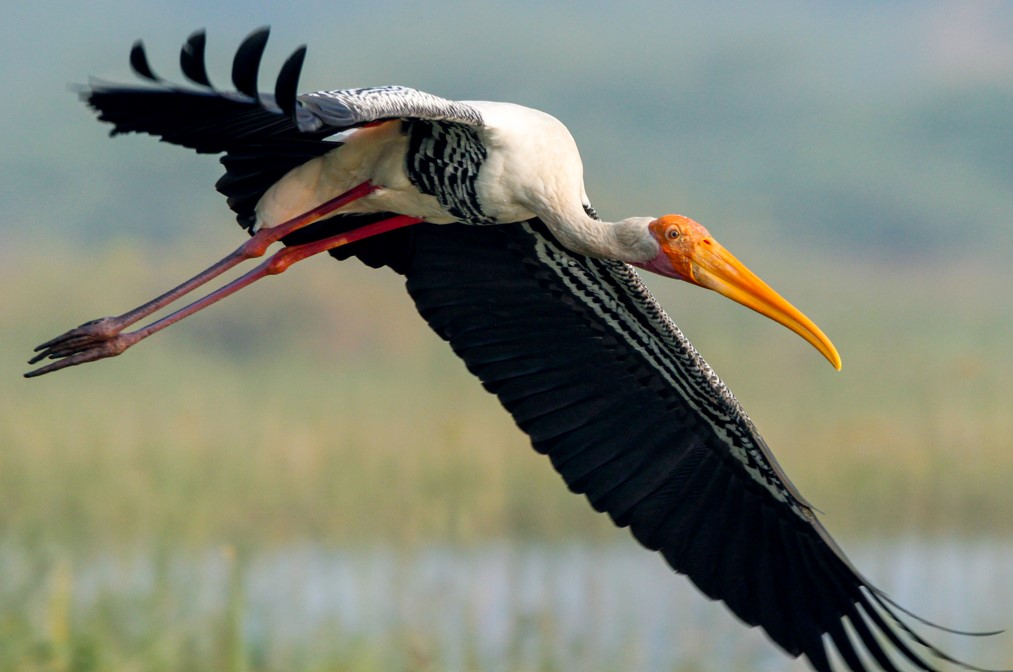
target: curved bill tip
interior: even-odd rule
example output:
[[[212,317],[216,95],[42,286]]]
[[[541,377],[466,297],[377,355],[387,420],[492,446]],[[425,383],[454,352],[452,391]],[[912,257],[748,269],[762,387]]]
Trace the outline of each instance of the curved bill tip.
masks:
[[[823,354],[837,371],[842,371],[842,361],[840,356],[836,349],[828,339],[827,343],[829,346],[829,352]]]
[[[838,371],[842,371],[842,360],[837,350],[830,340],[813,324],[817,336],[823,339],[817,342],[809,341],[815,347],[819,350],[834,368]]]
[[[827,336],[806,316],[759,278],[720,245],[712,243],[706,252],[692,260],[693,280],[700,285],[716,291],[785,326],[803,338],[819,351],[837,371],[842,370],[842,360],[836,348]]]

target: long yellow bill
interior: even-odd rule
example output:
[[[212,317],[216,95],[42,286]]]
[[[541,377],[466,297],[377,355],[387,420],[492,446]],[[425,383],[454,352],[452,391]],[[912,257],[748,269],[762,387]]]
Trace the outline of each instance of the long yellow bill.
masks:
[[[647,269],[684,280],[713,290],[789,328],[811,344],[839,371],[842,365],[840,356],[829,338],[807,317],[765,283],[722,246],[713,239],[703,226],[692,220],[678,215],[667,215],[650,223],[650,229],[662,248],[658,258],[642,266]]]

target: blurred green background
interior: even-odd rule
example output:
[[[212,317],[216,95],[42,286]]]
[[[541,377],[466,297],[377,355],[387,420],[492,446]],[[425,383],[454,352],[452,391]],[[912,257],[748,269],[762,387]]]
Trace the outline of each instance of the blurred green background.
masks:
[[[588,193],[605,219],[678,212],[692,217],[823,328],[844,356],[839,375],[799,338],[717,295],[677,283],[649,280],[666,309],[735,392],[787,470],[846,546],[907,538],[996,542],[988,570],[1009,589],[1013,531],[1013,265],[1013,5],[1004,2],[762,3],[309,2],[303,3],[94,2],[78,10],[46,0],[6,5],[0,29],[3,143],[0,159],[0,640],[0,670],[177,669],[487,669],[478,653],[451,665],[445,649],[406,627],[390,637],[364,637],[341,649],[271,649],[270,634],[251,635],[243,570],[258,558],[308,543],[334,549],[382,548],[394,557],[420,547],[463,549],[499,544],[634,544],[569,492],[501,409],[425,326],[393,274],[317,258],[193,318],[118,358],[27,382],[19,377],[33,345],[86,320],[134,307],[232,249],[243,237],[214,185],[218,162],[138,135],[112,141],[72,91],[90,76],[129,83],[128,48],[143,37],[156,72],[176,80],[177,49],[193,28],[207,27],[211,78],[225,89],[233,51],[245,34],[263,23],[274,28],[260,79],[264,90],[291,49],[309,44],[302,90],[398,83],[452,98],[509,100],[545,110],[564,120],[582,148]],[[162,570],[178,559],[210,550],[228,567],[221,601],[185,619],[164,605],[189,576]],[[145,589],[104,592],[81,581],[98,558],[136,558],[155,577]],[[514,658],[501,669],[573,669],[564,656]],[[690,650],[678,669],[722,669]],[[948,624],[1010,627],[1009,600],[995,621]],[[534,630],[549,643],[555,631],[541,624]],[[1008,635],[996,650],[1013,655]]]

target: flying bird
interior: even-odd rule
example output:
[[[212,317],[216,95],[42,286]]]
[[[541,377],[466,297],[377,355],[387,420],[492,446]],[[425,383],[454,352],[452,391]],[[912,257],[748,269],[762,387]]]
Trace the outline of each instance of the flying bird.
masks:
[[[257,79],[269,32],[265,27],[245,38],[232,63],[233,90],[216,89],[205,70],[205,34],[198,30],[183,45],[179,65],[189,84],[177,85],[154,74],[140,41],[131,50],[130,64],[145,83],[128,87],[93,80],[80,95],[117,134],[143,132],[202,153],[220,154],[226,172],[216,185],[251,239],[205,271],[133,311],[87,323],[39,346],[30,363],[54,360],[26,374],[30,377],[115,355],[161,329],[300,259],[324,252],[401,273],[420,314],[499,400],[575,493],[584,493],[592,505],[689,578],[709,598],[723,601],[742,622],[759,627],[790,656],[804,656],[815,670],[831,671],[834,652],[851,670],[897,669],[898,662],[929,670],[939,659],[966,667],[917,634],[904,616],[921,620],[892,601],[854,568],[781,467],[736,399],[646,289],[634,267],[710,288],[773,319],[802,336],[839,369],[842,361],[829,339],[811,321],[746,268],[699,224],[679,214],[601,222],[586,195],[577,145],[563,124],[546,113],[510,103],[452,101],[399,85],[296,94],[306,48],[297,49],[282,66],[272,95],[258,92]],[[144,328],[126,330],[245,260],[263,256],[279,240],[285,246],[246,275]]]

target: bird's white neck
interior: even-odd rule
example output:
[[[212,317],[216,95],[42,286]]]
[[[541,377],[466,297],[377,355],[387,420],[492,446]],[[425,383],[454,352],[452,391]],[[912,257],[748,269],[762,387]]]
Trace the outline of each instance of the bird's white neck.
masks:
[[[647,227],[654,218],[648,217],[634,217],[614,222],[607,222],[594,219],[581,209],[574,209],[567,212],[555,212],[543,214],[542,218],[546,225],[558,240],[570,250],[586,256],[619,260],[629,263],[642,263],[654,259],[659,251],[659,246]]]

